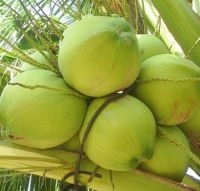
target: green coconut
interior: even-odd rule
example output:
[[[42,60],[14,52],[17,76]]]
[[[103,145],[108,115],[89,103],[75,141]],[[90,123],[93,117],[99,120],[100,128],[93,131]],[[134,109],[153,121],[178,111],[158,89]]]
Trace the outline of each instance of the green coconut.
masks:
[[[157,134],[155,148],[153,156],[150,160],[143,162],[139,167],[145,171],[169,178],[169,179],[181,182],[183,178],[185,175],[190,163],[190,158],[186,152],[182,151],[179,147],[174,144],[172,144],[163,138],[158,135]],[[189,149],[190,149],[188,141],[186,137],[182,131],[178,128],[178,127],[175,126],[171,127],[159,127],[157,128],[161,128],[166,131],[169,135],[173,137],[178,141],[185,147]]]
[[[140,101],[132,96],[128,95],[111,103],[100,113],[98,117],[95,121],[90,131],[85,144],[84,150],[86,154],[93,162],[106,169],[123,171],[130,170],[137,167],[141,162],[151,158],[153,153],[156,133],[156,127],[154,118],[149,108]],[[80,140],[82,141],[83,136],[87,126],[91,118],[99,107],[109,98],[107,97],[94,99],[89,106],[83,125],[80,132]]]
[[[58,65],[61,73],[68,84],[72,87],[84,94],[89,96],[98,97],[110,94],[126,88],[132,84],[138,76],[140,67],[139,60],[139,52],[138,43],[133,30],[126,20],[120,17],[93,16],[89,16],[83,18],[83,19],[72,24],[64,31],[64,39],[59,43]]]
[[[141,70],[137,83],[133,92],[131,93],[134,95],[146,104],[152,111],[156,119],[157,123],[162,125],[171,126],[181,124],[187,121],[191,116],[200,103],[200,91],[199,86],[200,68],[187,59],[181,57],[168,54],[162,54],[160,55],[154,56],[144,61],[142,65]]]
[[[30,55],[30,57],[41,64],[48,65],[50,65],[50,59],[49,61],[50,57],[50,54],[48,52],[44,51],[44,53],[46,56],[46,57],[38,51]],[[31,70],[34,69],[41,69],[40,67],[34,66],[30,64],[26,63],[22,63],[21,67],[20,65],[20,70],[25,71]]]
[[[200,106],[199,109],[198,107],[188,121],[178,126],[181,128],[181,129],[191,141],[192,141],[192,140],[200,145]]]
[[[71,152],[79,152],[80,150],[81,145],[80,142],[79,137],[79,133],[76,133],[72,138],[61,145],[59,147],[60,149],[65,150]]]
[[[138,34],[136,35],[138,42],[139,46],[140,60],[141,63],[145,60],[153,56],[161,54],[165,54],[169,53],[169,51],[163,42],[157,37],[153,35],[143,34]]]
[[[65,83],[63,79],[58,77],[55,73],[45,70],[30,70],[19,74],[5,87],[0,98],[0,116],[1,126],[4,130],[3,131],[5,137],[18,144],[36,148],[48,148],[57,146],[68,140],[76,134],[80,128],[87,108],[86,100],[68,93],[73,91]],[[64,90],[62,91],[56,91],[56,89]],[[40,88],[30,89],[34,87],[38,87]]]

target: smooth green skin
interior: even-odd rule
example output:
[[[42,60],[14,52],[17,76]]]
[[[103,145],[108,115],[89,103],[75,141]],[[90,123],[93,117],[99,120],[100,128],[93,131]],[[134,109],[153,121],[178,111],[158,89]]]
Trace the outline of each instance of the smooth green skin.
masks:
[[[179,148],[175,145],[173,145],[164,139],[157,135],[156,137],[156,141],[154,153],[152,158],[149,160],[141,164],[139,168],[143,169],[142,170],[156,174],[160,176],[163,176],[176,181],[181,182],[189,166],[190,162],[190,158],[186,152],[184,152]],[[187,139],[183,132],[178,128],[178,127],[175,126],[171,127],[159,127],[157,128],[162,128],[169,134],[175,138],[180,142],[186,147],[189,149],[189,144]]]
[[[169,53],[169,51],[162,41],[157,37],[153,35],[143,34],[138,34],[136,35],[138,42],[139,46],[140,60],[141,63],[145,60],[153,56],[161,54],[165,54]]]
[[[100,113],[98,117],[94,123],[88,136],[86,142],[84,150],[86,154],[93,162],[106,169],[124,171],[133,169],[137,167],[141,162],[151,158],[153,153],[156,133],[156,127],[154,118],[149,108],[145,105],[139,100],[131,96],[128,95],[111,103]],[[80,133],[80,139],[82,142],[82,138],[89,121],[95,112],[99,107],[108,97],[102,98],[97,98],[90,104],[82,127]]]
[[[79,133],[76,133],[71,139],[59,146],[60,149],[65,150],[71,152],[79,152],[81,146],[79,138]]]
[[[193,113],[200,103],[200,98],[199,82],[194,82],[187,80],[183,82],[166,81],[169,80],[181,80],[190,79],[195,77],[200,78],[200,68],[198,67],[188,60],[181,57],[176,56],[168,54],[163,54],[161,55],[154,56],[146,60],[142,64],[141,71],[138,80],[150,80],[149,82],[137,84],[132,94],[134,95],[142,101],[151,109],[158,124],[169,126],[181,124],[187,121]],[[164,80],[157,80],[162,79]]]
[[[66,82],[72,87],[86,95],[94,97],[100,97],[126,88],[131,85],[138,76],[140,67],[139,60],[139,52],[138,43],[134,33],[129,24],[123,18],[117,17],[95,16],[84,17],[81,21],[78,21],[68,27],[64,33],[64,39],[59,43],[58,66]]]
[[[50,63],[51,62],[44,57],[46,56],[44,56],[39,52],[38,51],[29,56],[38,62],[42,64],[49,65]],[[25,71],[36,69],[42,69],[39,67],[37,67],[27,63],[23,63],[20,67],[20,70]],[[44,51],[44,54],[49,58],[50,58],[50,54],[48,52]]]
[[[5,135],[10,137],[13,142],[30,147],[39,148],[48,148],[57,146],[68,140],[77,133],[83,120],[87,107],[86,101],[75,96],[63,93],[40,88],[34,89],[29,89],[18,86],[10,85],[6,85],[0,98],[0,118],[1,124],[5,129]],[[44,70],[31,70],[19,74],[10,82],[15,83],[19,83],[30,86],[39,85],[43,85],[54,88],[59,88],[69,90],[71,90],[65,83],[63,79],[58,77],[55,73]]]
[[[198,108],[197,108],[193,114],[187,122],[183,124],[179,125],[179,126],[181,129],[187,136],[188,137],[193,140],[200,141],[200,107]]]

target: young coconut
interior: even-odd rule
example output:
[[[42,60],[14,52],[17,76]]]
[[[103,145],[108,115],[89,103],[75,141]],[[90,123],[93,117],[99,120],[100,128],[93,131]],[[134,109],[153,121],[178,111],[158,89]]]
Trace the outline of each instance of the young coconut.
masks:
[[[169,51],[163,42],[157,37],[153,35],[143,34],[138,34],[136,35],[138,42],[139,46],[140,60],[141,63],[145,60],[153,56],[161,54],[165,54],[170,53]]]
[[[168,54],[162,54],[160,55],[154,56],[146,60],[142,64],[141,71],[137,82],[134,91],[131,93],[134,95],[146,104],[150,108],[154,115],[157,123],[161,125],[171,126],[180,124],[185,122],[188,120],[200,103],[200,91],[199,86],[200,68],[187,59],[181,57]]]
[[[154,153],[152,158],[149,160],[142,163],[139,168],[144,170],[145,171],[157,174],[157,175],[166,177],[173,180],[181,182],[189,166],[190,162],[190,158],[187,153],[181,150],[175,143],[173,144],[169,142],[163,138],[158,133],[156,137],[156,141]],[[185,147],[189,149],[190,149],[188,141],[186,137],[182,131],[178,128],[178,127],[175,126],[171,127],[159,127],[157,128],[161,128],[178,141]]]
[[[154,118],[151,112],[148,107],[139,100],[131,96],[127,95],[126,96],[116,100],[108,105],[99,115],[92,126],[87,138],[85,145],[84,150],[86,154],[93,162],[106,169],[123,171],[130,170],[137,167],[141,162],[151,158],[153,153],[156,133],[156,127]],[[89,122],[91,118],[99,107],[109,98],[107,97],[94,99],[89,106],[83,125],[80,132],[80,138],[81,142],[86,129]]]
[[[50,59],[49,61],[50,57],[50,54],[48,52],[44,51],[44,53],[46,56],[46,57],[38,51],[30,55],[30,57],[41,64],[50,65]],[[25,71],[31,70],[34,69],[41,69],[40,67],[34,66],[30,64],[26,63],[23,62],[21,66],[20,65],[20,70]]]
[[[65,150],[71,152],[79,152],[81,147],[80,141],[79,138],[79,133],[76,133],[72,138],[58,147],[60,149]]]
[[[89,16],[83,18],[83,19],[72,24],[64,31],[64,39],[59,43],[58,66],[65,80],[69,85],[85,95],[96,97],[103,96],[126,88],[132,84],[138,76],[140,67],[139,60],[139,52],[138,43],[133,30],[126,20],[120,17],[93,16]]]
[[[1,128],[4,128],[4,136],[14,142],[18,144],[30,147],[39,148],[43,149],[58,146],[71,138],[77,133],[82,123],[87,107],[86,100],[71,94],[75,92],[67,86],[62,78],[59,78],[55,73],[45,70],[30,70],[19,74],[5,87],[0,98],[0,114]]]
[[[179,126],[181,129],[186,135],[190,140],[192,142],[194,142],[194,144],[198,144],[200,147],[200,106],[193,114],[188,121],[183,124],[180,124]]]

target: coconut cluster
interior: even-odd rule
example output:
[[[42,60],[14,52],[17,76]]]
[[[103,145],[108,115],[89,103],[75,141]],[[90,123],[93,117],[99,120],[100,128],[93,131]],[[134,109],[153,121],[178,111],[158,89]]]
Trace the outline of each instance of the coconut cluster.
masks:
[[[199,139],[200,135],[195,133],[198,129],[200,97],[199,84],[200,70],[195,64],[188,60],[179,56],[172,55],[164,44],[155,36],[143,34],[137,35],[126,20],[120,17],[92,16],[87,16],[69,26],[65,31],[59,44],[58,63],[60,75],[50,71],[28,65],[24,63],[21,68],[25,71],[16,75],[4,89],[0,99],[0,122],[4,137],[15,143],[29,147],[44,149],[55,147],[64,148],[70,151],[79,152],[81,144],[84,144],[84,151],[87,157],[99,166],[110,170],[125,171],[138,168],[178,181],[182,180],[190,163],[190,158],[185,150],[191,150],[186,135],[195,139]],[[39,53],[34,54],[32,58],[45,65],[50,65],[50,55],[45,52],[43,56]],[[85,141],[84,138],[88,126],[95,115],[97,115]],[[98,109],[107,102],[106,106],[97,114]],[[120,95],[118,99],[111,98]],[[159,133],[164,131],[165,134]]]

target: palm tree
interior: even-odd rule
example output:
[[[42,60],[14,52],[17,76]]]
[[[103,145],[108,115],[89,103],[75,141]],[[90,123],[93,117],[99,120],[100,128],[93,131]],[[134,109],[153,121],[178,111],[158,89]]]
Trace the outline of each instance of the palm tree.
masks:
[[[62,34],[69,24],[82,18],[82,16],[89,14],[112,16],[110,15],[117,14],[123,17],[127,20],[137,33],[153,33],[161,39],[168,47],[173,52],[178,52],[180,55],[184,53],[177,42],[168,30],[162,20],[155,8],[149,0],[93,0],[95,1],[89,0],[1,0],[0,3],[0,82],[0,94],[6,85],[16,72],[20,72],[20,66],[24,61],[34,65],[42,67],[44,66],[30,58],[30,53],[36,50],[44,55],[44,51],[50,53],[52,62],[48,69],[57,72],[57,63],[58,43],[63,38]],[[60,181],[55,179],[47,178],[45,175],[45,169],[43,169],[43,176],[34,175],[34,171],[42,170],[34,166],[30,169],[20,169],[20,173],[17,168],[9,170],[1,168],[0,179],[0,191],[55,191],[59,190]],[[90,189],[80,186],[79,189],[83,191]],[[68,186],[68,190],[71,190],[70,184],[65,184]],[[145,11],[145,7],[148,8],[148,12]],[[112,177],[110,179],[112,183]]]

